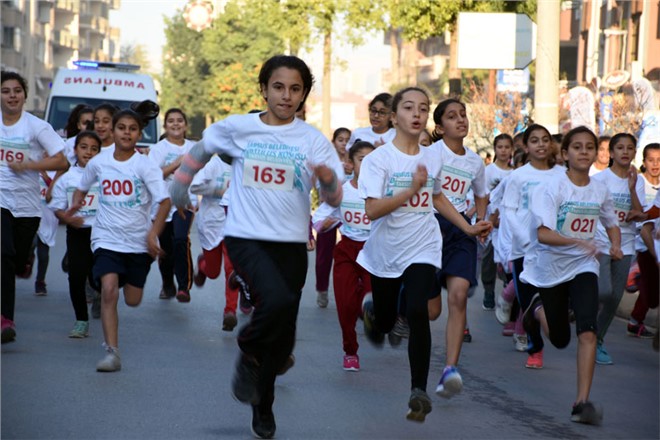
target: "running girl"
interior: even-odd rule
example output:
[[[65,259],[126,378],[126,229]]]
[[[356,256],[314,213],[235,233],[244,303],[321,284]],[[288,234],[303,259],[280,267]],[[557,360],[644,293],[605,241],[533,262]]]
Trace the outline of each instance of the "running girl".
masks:
[[[561,147],[568,169],[565,173],[539,187],[532,201],[535,223],[538,227],[538,241],[535,264],[526,264],[520,278],[525,282],[538,287],[539,293],[535,294],[530,305],[525,311],[524,324],[529,333],[534,333],[533,328],[541,326],[553,345],[558,348],[565,348],[570,341],[571,329],[568,315],[569,307],[574,310],[576,322],[575,327],[578,338],[577,359],[577,396],[572,409],[571,421],[589,424],[599,424],[602,419],[602,410],[588,400],[593,378],[597,341],[598,287],[598,261],[596,257],[597,249],[593,241],[598,221],[602,222],[611,244],[608,252],[614,261],[623,257],[620,246],[620,231],[611,196],[606,186],[589,178],[589,170],[596,158],[598,139],[587,127],[577,127],[566,134]]]
[[[466,324],[466,311],[469,288],[477,285],[476,273],[477,259],[477,242],[473,235],[468,234],[440,213],[436,216],[443,237],[442,268],[437,277],[438,281],[436,295],[429,300],[429,317],[434,321],[441,313],[441,287],[447,288],[448,316],[446,330],[446,360],[444,369],[435,392],[448,399],[462,390],[462,378],[456,367],[458,363],[464,336],[469,334]],[[432,152],[440,157],[442,162],[442,192],[469,225],[470,221],[467,199],[468,191],[473,190],[476,222],[481,222],[485,217],[488,201],[483,160],[480,156],[464,146],[463,141],[469,130],[469,122],[464,104],[454,98],[440,102],[434,111],[433,119],[436,125],[434,132],[436,142],[429,147]]]
[[[86,104],[78,104],[72,111],[69,116],[65,130],[67,138],[65,142],[66,146],[66,156],[72,166],[76,163],[77,157],[74,148],[76,137],[79,133],[90,129],[93,122],[94,114],[94,110]]]
[[[595,241],[598,248],[599,275],[598,282],[599,296],[602,307],[598,315],[597,328],[597,342],[596,363],[605,365],[614,363],[604,345],[604,338],[611,323],[614,318],[619,304],[623,296],[632,258],[635,252],[634,243],[637,231],[635,222],[626,221],[626,217],[631,210],[642,211],[642,206],[640,200],[645,200],[644,189],[644,180],[630,164],[635,156],[637,142],[634,136],[626,133],[619,133],[612,137],[609,143],[609,154],[613,161],[610,167],[592,176],[592,180],[601,183],[609,189],[621,234],[621,249],[623,253],[623,258],[614,261],[609,252],[611,245],[603,225],[599,222],[595,237]]]
[[[104,103],[94,108],[93,121],[93,129],[97,134],[101,140],[101,153],[110,152],[114,152],[113,125],[113,118],[119,109],[113,105],[108,103]]]
[[[444,195],[441,187],[442,157],[431,149],[419,146],[419,136],[428,119],[430,100],[425,91],[414,86],[397,92],[392,101],[392,120],[396,128],[395,138],[367,156],[363,161],[358,185],[360,196],[364,199],[367,216],[372,221],[370,236],[358,256],[357,262],[371,274],[373,301],[365,301],[363,307],[366,336],[375,344],[383,344],[384,334],[392,330],[398,315],[399,295],[403,286],[406,297],[406,316],[410,328],[408,354],[411,374],[411,393],[408,403],[409,410],[406,417],[410,420],[423,422],[432,409],[431,401],[426,392],[430,360],[431,340],[428,306],[427,302],[435,287],[435,274],[442,260],[442,239],[438,225],[432,214],[433,207],[467,234],[473,235],[488,234],[491,224],[483,221],[471,226],[455,209],[452,204]]]
[[[227,255],[226,247],[223,240],[226,217],[226,207],[222,205],[222,201],[230,182],[231,176],[231,167],[215,155],[195,177],[190,188],[192,193],[202,196],[196,220],[199,238],[203,253],[197,257],[197,270],[193,279],[195,284],[199,287],[203,286],[207,278],[216,279],[221,271],[223,257],[225,264],[225,294],[226,302],[223,317],[222,330],[231,332],[238,322],[236,314],[238,298],[238,289],[230,287],[229,276],[233,270],[233,266]]]
[[[2,343],[15,341],[16,335],[14,320],[15,298],[15,276],[24,272],[32,244],[42,215],[39,182],[39,171],[64,170],[69,165],[64,155],[64,143],[61,138],[50,125],[23,110],[27,94],[27,83],[19,73],[2,71],[0,80],[2,124],[0,128],[0,139],[2,146],[0,153],[0,204],[2,216],[1,237],[2,248],[1,267],[2,314],[1,331]]]
[[[358,140],[369,142],[378,147],[390,141],[394,138],[395,132],[394,128],[392,128],[391,115],[392,96],[388,93],[380,93],[373,98],[368,107],[370,127],[366,127],[356,128],[351,135],[347,145],[347,150]]]
[[[511,236],[509,254],[507,260],[513,263],[514,286],[522,310],[527,309],[533,296],[538,291],[535,287],[518,279],[523,269],[523,264],[534,264],[530,254],[536,241],[536,236],[533,226],[532,202],[534,189],[545,185],[565,173],[565,167],[551,167],[554,160],[552,156],[552,137],[546,128],[537,124],[531,124],[523,134],[523,142],[527,151],[527,164],[513,171],[508,178],[500,211],[500,228],[505,228]],[[538,331],[534,334],[528,334],[531,343],[528,350],[529,355],[525,367],[539,369],[543,367],[543,339]]]
[[[225,243],[236,272],[248,283],[254,308],[250,322],[241,329],[238,339],[240,351],[232,386],[233,393],[237,400],[251,404],[253,410],[252,431],[258,438],[272,438],[276,427],[273,410],[275,374],[285,366],[293,349],[299,303],[307,271],[307,251],[310,223],[310,201],[309,195],[314,175],[320,183],[322,198],[333,207],[341,202],[343,168],[330,142],[317,130],[295,116],[295,112],[302,109],[313,84],[313,77],[307,65],[297,57],[278,55],[265,62],[259,74],[261,92],[267,104],[267,110],[263,113],[230,116],[206,129],[203,139],[191,149],[176,172],[171,192],[176,206],[181,210],[189,204],[188,189],[194,174],[208,162],[213,153],[225,153],[232,157],[232,183],[229,188],[230,205],[225,230]]]
[[[87,164],[71,203],[71,207],[66,215],[71,217],[82,208],[94,184],[100,184],[99,206],[91,235],[91,241],[94,258],[93,276],[102,293],[101,315],[106,355],[96,366],[98,372],[113,372],[121,369],[121,361],[118,346],[118,320],[117,305],[119,297],[119,290],[122,286],[126,305],[138,306],[142,299],[144,285],[153,260],[162,253],[157,240],[171,206],[162,176],[162,172],[148,157],[138,153],[135,148],[147,121],[140,115],[131,110],[122,110],[113,117],[113,136],[115,140],[115,149],[113,153],[99,154]],[[152,225],[149,215],[152,203],[161,205]]]
[[[157,260],[162,280],[161,299],[169,299],[175,296],[179,302],[190,302],[190,289],[192,285],[193,269],[190,245],[190,231],[194,217],[193,210],[186,210],[183,215],[173,215],[177,208],[172,207],[166,221],[164,229],[159,238],[160,244],[164,254]],[[184,112],[177,108],[172,108],[166,111],[164,121],[165,138],[159,142],[152,148],[148,157],[162,170],[162,175],[169,190],[173,180],[173,174],[180,165],[183,157],[195,143],[185,138],[187,127],[187,118]],[[190,202],[192,206],[196,206],[196,198],[192,196]],[[156,216],[157,208],[155,205],[152,209],[152,216]],[[178,290],[174,283],[175,276],[178,286]]]
[[[86,338],[89,334],[89,320],[86,297],[86,281],[89,280],[91,286],[95,286],[92,274],[93,258],[91,247],[91,235],[92,227],[99,204],[100,191],[98,184],[92,186],[85,197],[84,201],[76,216],[69,216],[65,213],[71,206],[73,195],[77,189],[87,164],[90,160],[100,152],[101,141],[96,133],[89,131],[83,131],[75,137],[74,151],[77,159],[74,166],[58,179],[52,192],[53,197],[49,205],[54,212],[56,217],[66,225],[66,240],[69,263],[68,277],[70,298],[76,318],[73,329],[69,334],[69,338]]]
[[[357,187],[362,159],[375,149],[369,142],[358,141],[349,149],[348,158],[354,171],[353,179],[343,184],[343,198],[340,206],[336,208],[324,203],[315,212],[313,220],[315,229],[321,233],[325,230],[333,230],[340,224],[339,228],[342,238],[334,249],[334,261],[333,282],[338,318],[342,333],[343,349],[345,354],[343,358],[343,369],[347,371],[359,371],[360,367],[358,352],[358,345],[355,327],[357,320],[362,314],[361,307],[364,297],[371,292],[371,281],[369,273],[357,263],[356,259],[369,235],[370,221],[365,212],[364,201],[359,195]]]

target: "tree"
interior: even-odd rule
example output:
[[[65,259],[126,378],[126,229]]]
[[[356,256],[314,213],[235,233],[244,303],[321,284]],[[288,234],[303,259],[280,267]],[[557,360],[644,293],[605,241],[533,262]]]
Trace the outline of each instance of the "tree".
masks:
[[[146,47],[142,44],[137,44],[131,43],[120,46],[120,62],[138,65],[140,66],[142,71],[148,72],[151,68],[151,64],[149,60]]]

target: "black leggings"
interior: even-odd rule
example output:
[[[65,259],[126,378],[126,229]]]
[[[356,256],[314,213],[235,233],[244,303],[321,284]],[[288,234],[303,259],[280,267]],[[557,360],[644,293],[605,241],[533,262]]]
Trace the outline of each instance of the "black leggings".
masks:
[[[520,306],[523,312],[528,308],[534,295],[540,290],[530,284],[523,282],[519,277],[523,270],[523,262],[524,258],[520,258],[513,261],[513,276],[516,295],[520,304]],[[544,343],[540,329],[532,334],[528,334],[531,342],[528,352],[530,355],[541,351],[544,347]]]
[[[3,317],[10,320],[14,320],[15,298],[15,277],[17,272],[22,273],[28,260],[33,241],[39,227],[40,217],[14,217],[8,209],[1,208],[1,312]]]
[[[430,327],[428,313],[428,299],[432,296],[435,286],[435,278],[436,268],[428,264],[411,264],[399,278],[383,278],[371,275],[373,300],[377,328],[384,333],[390,333],[397,319],[399,294],[403,285],[405,289],[406,316],[410,329],[408,352],[411,375],[411,388],[419,388],[426,391],[430,360],[431,344]]]
[[[308,258],[305,243],[293,243],[273,242],[226,237],[225,244],[235,271],[249,284],[251,298],[254,308],[250,321],[239,331],[238,344],[243,352],[256,358],[260,365],[260,381],[258,386],[262,405],[269,406],[274,399],[274,386],[276,374],[284,365],[288,357],[293,351],[296,334],[296,323],[302,291],[307,274]]]
[[[569,308],[573,309],[576,320],[576,335],[589,331],[596,333],[597,329],[597,317],[599,304],[598,283],[598,276],[590,272],[579,274],[574,278],[551,288],[539,288],[540,295],[548,324],[550,341],[556,348],[565,348],[570,342],[571,331],[568,313]]]
[[[67,226],[67,234],[66,239],[69,264],[69,270],[68,275],[70,299],[74,309],[76,320],[81,321],[89,321],[86,297],[86,286],[85,281],[89,280],[90,285],[94,288],[98,290],[94,283],[92,274],[93,262],[93,254],[91,250],[91,227],[77,229]]]

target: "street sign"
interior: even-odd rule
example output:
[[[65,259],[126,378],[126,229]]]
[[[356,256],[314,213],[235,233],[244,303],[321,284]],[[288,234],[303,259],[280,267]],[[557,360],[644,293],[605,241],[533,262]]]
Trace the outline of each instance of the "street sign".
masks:
[[[536,45],[536,25],[526,14],[504,13],[483,13],[461,12],[458,17],[458,67],[462,69],[523,69],[535,59]]]
[[[525,68],[526,69],[506,70],[498,70],[497,75],[497,84],[496,88],[497,92],[512,92],[527,93],[529,90],[530,74],[529,69]]]

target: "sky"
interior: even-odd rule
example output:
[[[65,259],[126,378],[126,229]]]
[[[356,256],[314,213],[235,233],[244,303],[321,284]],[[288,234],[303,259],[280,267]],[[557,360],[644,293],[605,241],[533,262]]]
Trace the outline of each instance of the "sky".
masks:
[[[143,44],[150,55],[151,70],[157,73],[161,71],[161,54],[165,41],[163,16],[170,17],[185,7],[187,0],[121,0],[120,9],[116,11],[111,11],[110,20],[112,26],[120,28],[121,45],[130,44]],[[382,45],[383,34],[375,34],[370,37],[365,45],[356,49],[344,47],[334,48],[335,55],[339,55],[353,71],[360,71],[360,79],[351,81],[348,77],[356,78],[345,71],[334,72],[337,79],[333,78],[335,84],[352,83],[354,90],[349,90],[358,93],[370,93],[371,89],[380,87],[375,82],[379,81],[381,70],[389,66],[389,47]],[[321,50],[319,46],[310,54],[305,54],[301,56],[308,63],[320,83],[322,64]]]

